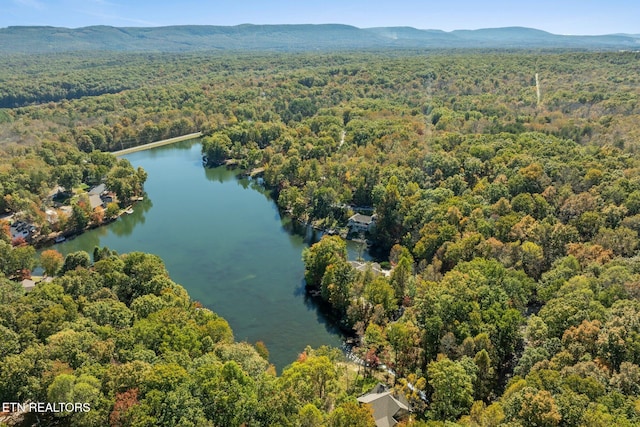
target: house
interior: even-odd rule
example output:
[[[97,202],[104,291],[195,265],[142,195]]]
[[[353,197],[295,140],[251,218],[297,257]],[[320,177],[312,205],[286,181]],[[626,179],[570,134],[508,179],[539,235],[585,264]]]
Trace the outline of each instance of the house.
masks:
[[[360,272],[365,272],[369,269],[376,275],[383,275],[389,277],[391,274],[391,270],[384,270],[379,263],[375,262],[350,261],[349,261],[347,262],[356,270]]]
[[[106,192],[106,188],[105,184],[100,184],[90,189],[88,192],[89,195],[97,195],[99,196]]]
[[[356,213],[348,219],[348,223],[347,225],[351,232],[365,232],[370,231],[375,224],[376,219],[376,215],[372,215],[372,216]]]
[[[396,425],[401,418],[409,414],[411,410],[407,401],[402,395],[395,395],[384,385],[380,383],[369,392],[357,398],[358,402],[363,404],[367,404],[372,408],[375,421],[377,427],[392,427]]]
[[[36,285],[35,281],[34,281],[30,279],[23,279],[21,283],[24,290],[28,292],[34,289]]]
[[[115,201],[115,195],[107,189],[105,184],[101,184],[91,188],[88,193],[92,210],[101,205],[104,208],[106,208],[108,204]],[[100,201],[98,205],[98,200]]]
[[[103,206],[103,202],[99,194],[91,194],[90,192],[89,197],[89,202],[92,210],[97,209],[95,208],[99,207]]]
[[[49,283],[53,281],[53,277],[45,277],[40,279],[36,282],[35,280],[31,279],[25,279],[21,281],[21,284],[23,288],[26,292],[28,292],[32,291],[35,287],[37,283]]]

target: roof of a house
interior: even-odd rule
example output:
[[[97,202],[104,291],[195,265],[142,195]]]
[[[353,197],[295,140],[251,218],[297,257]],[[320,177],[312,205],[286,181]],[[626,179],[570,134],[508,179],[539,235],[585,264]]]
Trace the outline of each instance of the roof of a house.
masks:
[[[99,184],[99,185],[94,187],[88,191],[88,194],[91,195],[99,195],[106,191],[106,187],[105,184]]]
[[[394,417],[408,413],[410,410],[408,403],[404,403],[398,399],[382,384],[378,384],[374,389],[356,399],[361,403],[369,404],[372,408],[375,421],[377,427],[394,427],[398,422]]]
[[[366,224],[370,224],[372,221],[372,216],[365,215],[357,213],[355,214],[349,218],[349,221],[352,221]]]
[[[30,279],[23,279],[21,283],[23,287],[26,291],[29,291],[34,289],[36,284],[35,281],[34,281]]]
[[[102,206],[103,202],[99,194],[90,194],[89,196],[89,200],[91,208],[92,209],[94,209],[99,206]]]

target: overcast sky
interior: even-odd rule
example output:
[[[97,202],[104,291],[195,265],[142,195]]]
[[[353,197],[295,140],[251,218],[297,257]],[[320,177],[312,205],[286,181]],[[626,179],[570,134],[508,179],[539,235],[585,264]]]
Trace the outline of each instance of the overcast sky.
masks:
[[[160,0],[0,0],[0,28],[15,25],[45,25],[76,28],[91,25],[134,26],[158,26],[192,24],[207,25],[270,24],[339,23],[352,25],[362,28],[382,26],[410,26],[422,29],[440,29],[444,30],[490,28],[510,26],[522,26],[535,28],[558,34],[586,34],[640,33],[640,0],[421,0],[313,0],[180,0],[176,1]]]

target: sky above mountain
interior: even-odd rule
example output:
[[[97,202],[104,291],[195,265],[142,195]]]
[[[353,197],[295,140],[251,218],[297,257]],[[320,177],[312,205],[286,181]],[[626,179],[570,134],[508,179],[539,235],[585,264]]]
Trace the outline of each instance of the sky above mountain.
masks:
[[[20,25],[43,25],[76,28],[90,25],[131,26],[135,27],[181,25],[235,25],[247,23],[258,24],[307,24],[338,23],[352,25],[362,28],[397,26],[409,26],[421,29],[439,29],[444,30],[490,28],[516,26],[536,28],[557,34],[580,35],[592,35],[621,33],[640,34],[640,0],[541,0],[524,2],[517,0],[395,0],[391,1],[363,0],[171,0],[0,0],[0,27]]]

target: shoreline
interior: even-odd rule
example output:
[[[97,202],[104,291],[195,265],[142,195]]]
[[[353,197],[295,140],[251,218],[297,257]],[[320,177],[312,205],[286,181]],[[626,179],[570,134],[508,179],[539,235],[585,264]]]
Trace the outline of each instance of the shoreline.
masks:
[[[127,213],[126,211],[134,206],[138,200],[131,200],[134,202],[119,211],[118,215],[113,218],[108,219],[99,224],[90,223],[82,230],[67,230],[51,233],[45,236],[41,235],[31,241],[29,244],[37,249],[56,245],[55,239],[60,236],[71,239],[78,235],[82,235],[85,231],[101,227],[115,221],[124,214]],[[200,138],[203,132],[197,132],[184,135],[137,146],[109,153],[117,157],[132,153],[146,150],[183,141]]]
[[[137,152],[178,142],[194,139],[200,138],[202,136],[202,132],[196,132],[189,134],[180,136],[158,141],[129,148],[112,152],[109,152],[117,157]]]
[[[115,221],[125,214],[129,214],[128,210],[133,208],[140,199],[139,200],[135,200],[125,208],[120,210],[118,214],[111,218],[103,220],[101,223],[90,223],[83,229],[79,231],[77,230],[53,232],[45,236],[41,235],[40,238],[35,238],[31,244],[35,249],[41,249],[45,247],[55,247],[56,243],[61,243],[54,240],[59,237],[64,237],[65,241],[70,240],[90,230],[105,226]]]

